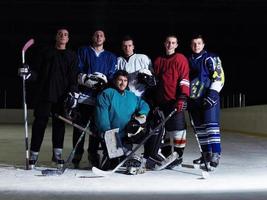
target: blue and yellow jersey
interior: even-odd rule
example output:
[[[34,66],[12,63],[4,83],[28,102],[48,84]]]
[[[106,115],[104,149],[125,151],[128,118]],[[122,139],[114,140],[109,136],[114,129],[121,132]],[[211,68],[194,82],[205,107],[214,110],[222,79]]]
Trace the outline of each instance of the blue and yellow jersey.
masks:
[[[199,54],[194,54],[189,58],[190,72],[190,84],[191,92],[190,97],[195,99],[201,97],[205,94],[206,89],[211,89],[216,91],[219,93],[223,87],[224,85],[225,79],[224,72],[222,67],[222,63],[220,59],[216,54],[210,53],[206,51],[203,51]]]

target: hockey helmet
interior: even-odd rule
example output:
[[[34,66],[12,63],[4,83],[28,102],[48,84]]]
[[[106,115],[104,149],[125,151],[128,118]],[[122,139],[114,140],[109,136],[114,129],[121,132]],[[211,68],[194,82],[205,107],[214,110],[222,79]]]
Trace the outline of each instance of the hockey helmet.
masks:
[[[139,82],[148,86],[151,87],[156,85],[156,81],[155,77],[151,72],[149,69],[140,69],[138,73],[138,80]]]
[[[138,143],[144,138],[145,134],[146,133],[144,128],[144,124],[141,125],[139,121],[134,118],[132,118],[128,123],[125,128],[125,132],[127,135],[127,137],[131,143]]]
[[[96,90],[100,90],[104,89],[107,84],[108,83],[107,78],[103,73],[98,72],[94,72],[93,74],[88,75],[88,79],[85,83],[85,85],[89,86],[91,88]]]

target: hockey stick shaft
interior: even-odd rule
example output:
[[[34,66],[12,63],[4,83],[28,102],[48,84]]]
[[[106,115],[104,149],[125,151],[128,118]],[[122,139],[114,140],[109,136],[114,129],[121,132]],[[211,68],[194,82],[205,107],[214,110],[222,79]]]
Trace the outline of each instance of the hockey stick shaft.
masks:
[[[95,167],[92,168],[93,172],[95,172],[99,174],[100,175],[109,175],[115,172],[136,152],[152,135],[156,135],[157,134],[157,130],[167,122],[177,110],[175,108],[164,120],[153,129],[149,131],[149,134],[129,153],[124,160],[119,163],[112,171],[104,171],[99,169]]]
[[[85,128],[79,125],[64,117],[60,115],[56,114],[55,115],[56,117],[68,124],[74,127],[79,129],[80,130],[85,132],[89,134],[92,134],[87,127]]]
[[[26,75],[24,75],[22,76],[23,90],[23,100],[24,118],[25,136],[25,140],[26,158],[26,170],[29,170],[29,149],[28,132],[28,118],[27,111],[26,94]],[[28,48],[34,44],[34,39],[30,39],[30,40],[26,42],[22,49],[22,64],[25,64],[25,54]]]
[[[202,149],[197,133],[194,122],[192,116],[191,112],[189,110],[188,113],[191,126],[193,129],[194,133],[199,149],[201,153],[201,155],[203,159],[206,171],[208,172],[209,171],[207,161]]]
[[[56,170],[46,169],[42,171],[42,174],[45,175],[62,175],[65,171],[66,170],[68,165],[72,160],[75,154],[77,148],[80,143],[86,134],[87,133],[89,133],[89,131],[87,131],[89,128],[90,124],[90,120],[89,120],[85,128],[78,126],[82,129],[82,133],[79,138],[74,147],[70,153],[66,161],[63,166],[63,168]],[[60,119],[69,124],[73,125],[74,123],[67,119],[57,114],[55,114],[56,117]]]
[[[83,131],[75,145],[68,157],[66,163],[67,164],[71,162],[73,158],[77,148],[80,143],[86,134],[86,133],[90,133],[91,132],[87,131],[89,128],[90,124],[90,120],[89,120],[86,126],[83,130]]]
[[[24,117],[24,121],[25,137],[25,141],[26,157],[26,170],[29,170],[29,149],[28,132],[28,116],[27,112],[26,95],[26,85],[24,77],[23,78],[23,103]]]

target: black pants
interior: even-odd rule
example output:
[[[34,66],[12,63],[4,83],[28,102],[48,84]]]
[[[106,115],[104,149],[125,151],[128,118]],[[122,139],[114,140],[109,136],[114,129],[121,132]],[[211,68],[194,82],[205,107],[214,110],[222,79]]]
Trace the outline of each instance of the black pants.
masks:
[[[35,117],[32,128],[31,146],[30,149],[32,151],[39,152],[42,144],[49,117],[52,113],[52,142],[53,148],[63,148],[64,139],[65,131],[65,125],[63,121],[59,119],[54,116],[55,113],[62,115],[64,112],[64,108],[63,101],[60,101],[56,103],[46,102],[39,102],[36,106],[34,110],[34,117]]]

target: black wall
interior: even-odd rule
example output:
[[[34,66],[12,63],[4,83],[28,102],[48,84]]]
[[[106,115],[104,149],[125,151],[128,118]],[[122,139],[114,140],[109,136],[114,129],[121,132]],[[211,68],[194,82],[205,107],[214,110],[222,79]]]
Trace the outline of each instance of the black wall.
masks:
[[[27,53],[27,62],[31,63],[32,58],[39,48],[46,44],[53,42],[56,28],[60,26],[69,26],[71,37],[70,45],[74,50],[85,44],[89,44],[91,32],[98,27],[104,28],[107,35],[106,49],[110,50],[120,55],[120,41],[123,35],[129,34],[136,39],[136,52],[145,53],[153,59],[162,52],[162,44],[165,35],[171,32],[179,35],[179,51],[189,56],[190,51],[189,46],[190,35],[195,32],[200,32],[207,37],[207,49],[219,54],[222,60],[226,78],[225,86],[222,92],[223,96],[235,94],[240,92],[246,94],[247,105],[267,104],[267,98],[264,94],[266,84],[265,79],[267,68],[265,61],[265,54],[267,43],[266,37],[267,11],[267,2],[259,0],[204,0],[192,1],[186,0],[182,1],[176,0],[143,0],[137,1],[102,0],[84,1],[80,0],[72,1],[68,0],[40,1],[0,1],[0,18],[1,30],[0,34],[1,49],[0,98],[0,107],[18,108],[22,106],[22,88],[21,81],[17,74],[17,70],[21,62],[21,49],[26,41],[31,38],[35,38],[35,44]],[[28,99],[30,106],[33,90],[28,86]]]

